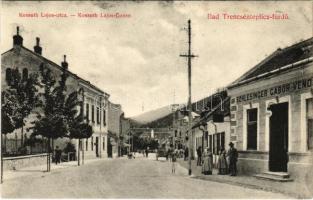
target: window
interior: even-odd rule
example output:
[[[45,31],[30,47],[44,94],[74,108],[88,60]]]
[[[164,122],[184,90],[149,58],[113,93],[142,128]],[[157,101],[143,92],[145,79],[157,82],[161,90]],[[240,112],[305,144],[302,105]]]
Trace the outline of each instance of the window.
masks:
[[[93,151],[93,135],[91,138],[91,151]]]
[[[213,143],[212,137],[214,136],[210,135],[209,136],[209,144],[208,144],[210,149],[212,150],[213,146],[212,141]]]
[[[103,110],[103,124],[105,127],[106,123],[106,110]]]
[[[182,134],[180,130],[179,135],[180,138]]]
[[[216,149],[217,151],[216,145],[217,147],[216,142],[217,138],[216,140],[216,134],[214,134],[213,137],[213,146],[212,153],[216,155]]]
[[[100,112],[98,111],[100,111],[98,106],[97,108],[97,124],[100,124]]]
[[[254,109],[248,109],[247,112],[247,149],[250,150],[257,150],[257,108],[252,108]]]
[[[10,68],[7,68],[6,71],[6,75],[5,79],[6,79],[8,85],[10,86],[12,81],[12,72]]]
[[[225,132],[219,132],[221,133],[212,134],[214,135],[209,135],[209,146],[212,150],[212,152],[214,155],[218,155],[221,149],[221,148],[225,148]]]
[[[94,105],[92,105],[92,115],[91,113],[92,117],[91,115],[92,121],[92,123],[95,123],[94,113],[95,115],[94,110]]]
[[[225,132],[222,132],[221,135],[221,139],[220,142],[221,140],[220,146],[225,149]]]
[[[105,150],[105,137],[103,137],[103,150]]]
[[[217,143],[216,148],[216,152],[214,153],[219,154],[220,149],[221,145],[221,133],[217,133],[216,135],[217,139],[217,141],[216,145]]]
[[[79,140],[79,149],[82,150],[82,142],[83,141]]]
[[[86,140],[86,151],[88,151],[88,137]]]
[[[22,74],[22,78],[23,80],[27,80],[28,78],[28,69],[26,68],[24,68]]]
[[[313,98],[311,98],[306,100],[306,109],[307,125],[307,143],[308,149],[313,149]]]
[[[175,130],[175,137],[177,137],[177,130]]]
[[[86,117],[88,123],[89,121],[89,104],[87,102],[86,107]]]

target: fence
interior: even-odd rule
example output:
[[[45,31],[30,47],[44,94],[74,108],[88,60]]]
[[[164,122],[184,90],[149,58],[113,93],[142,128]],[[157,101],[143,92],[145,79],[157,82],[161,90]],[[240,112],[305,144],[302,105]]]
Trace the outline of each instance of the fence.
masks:
[[[36,143],[31,146],[25,146],[23,147],[21,143],[21,139],[5,139],[4,143],[3,141],[3,146],[2,148],[4,157],[12,157],[26,155],[38,154],[47,153],[47,147],[45,142],[40,142]]]

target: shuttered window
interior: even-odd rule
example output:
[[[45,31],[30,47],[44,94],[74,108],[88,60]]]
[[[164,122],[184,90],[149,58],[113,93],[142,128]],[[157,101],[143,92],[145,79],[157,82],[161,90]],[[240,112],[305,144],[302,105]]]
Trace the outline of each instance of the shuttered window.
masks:
[[[86,151],[88,151],[88,137],[86,140]]]
[[[92,115],[91,113],[92,117],[91,115],[92,121],[92,123],[95,123],[95,116],[94,118],[95,112],[94,113],[95,109],[94,105],[92,105]]]
[[[27,80],[28,78],[28,69],[26,68],[24,68],[22,72],[22,76],[23,80]]]
[[[86,119],[88,123],[89,121],[89,104],[87,102],[86,107]]]
[[[257,108],[252,108],[254,109],[248,109],[247,112],[247,149],[250,150],[257,150],[257,112],[258,112]]]
[[[12,81],[12,72],[11,68],[7,68],[6,71],[6,75],[5,79],[6,79],[8,85],[10,86]]]
[[[103,110],[103,124],[105,127],[106,123],[106,112],[107,111]]]
[[[100,124],[100,112],[98,111],[100,111],[98,106],[97,108],[97,124]]]

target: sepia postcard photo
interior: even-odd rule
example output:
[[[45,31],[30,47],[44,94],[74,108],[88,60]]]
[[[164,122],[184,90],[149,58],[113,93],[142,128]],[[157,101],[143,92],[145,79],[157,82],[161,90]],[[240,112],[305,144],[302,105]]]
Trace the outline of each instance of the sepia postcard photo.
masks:
[[[30,1],[7,1],[1,2],[1,165],[1,198],[35,199],[82,198],[110,199],[115,198],[134,199],[313,199],[313,3],[309,1]]]

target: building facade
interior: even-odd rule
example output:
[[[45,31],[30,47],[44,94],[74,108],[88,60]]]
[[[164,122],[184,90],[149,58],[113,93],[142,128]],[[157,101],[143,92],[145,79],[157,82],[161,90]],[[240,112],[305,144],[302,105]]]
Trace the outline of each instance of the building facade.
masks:
[[[313,158],[313,77],[313,38],[300,42],[284,49],[279,49],[270,56],[254,67],[233,83],[228,88],[228,92],[231,97],[231,139],[240,152],[239,163],[239,172],[253,174],[267,172],[282,172],[290,174],[291,178],[298,180],[303,180],[308,178],[308,174],[312,170]]]
[[[122,113],[122,108],[120,104],[115,104],[109,101],[108,104],[108,121],[107,126],[108,124],[108,129],[109,137],[107,142],[108,148],[108,157],[115,158],[118,156],[120,139],[120,119],[123,112]]]
[[[23,76],[27,76],[32,73],[39,73],[40,65],[50,69],[57,81],[65,69],[68,74],[68,77],[66,82],[67,94],[68,94],[74,91],[78,91],[80,96],[83,100],[84,104],[84,111],[86,119],[92,126],[94,132],[91,138],[85,139],[83,141],[80,145],[84,152],[82,155],[88,158],[103,157],[100,155],[107,155],[107,145],[104,144],[107,140],[107,127],[106,123],[108,116],[108,111],[107,107],[109,95],[94,85],[75,74],[69,71],[69,65],[66,60],[66,55],[60,65],[42,56],[42,48],[40,45],[40,39],[36,37],[36,42],[33,51],[23,46],[23,37],[19,34],[19,29],[17,26],[17,33],[13,37],[13,48],[1,54],[1,91],[5,90],[9,87],[7,83],[10,78],[12,69],[19,69]],[[6,140],[13,140],[17,141],[15,145],[8,146],[6,150],[9,152],[16,153],[20,147],[24,145],[22,141],[31,135],[31,131],[25,132],[25,134],[21,135],[21,130],[15,130],[15,132],[7,135]],[[51,145],[54,147],[59,145],[60,149],[64,148],[67,142],[72,142],[76,147],[76,151],[78,148],[78,140],[62,138],[54,140]],[[26,120],[26,124],[24,130],[32,126],[31,123],[36,116],[35,113],[31,113]],[[46,151],[44,147],[42,151]]]

